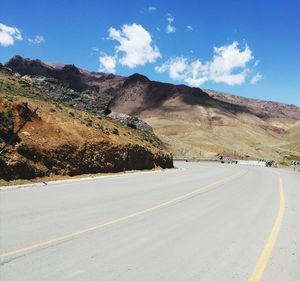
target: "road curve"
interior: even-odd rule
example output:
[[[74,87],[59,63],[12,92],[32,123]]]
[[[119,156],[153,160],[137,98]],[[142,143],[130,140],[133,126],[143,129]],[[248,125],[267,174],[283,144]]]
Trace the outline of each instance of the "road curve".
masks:
[[[163,172],[128,174],[122,176],[70,182],[62,182],[43,187],[35,187],[0,191],[0,280],[36,281],[34,280],[78,280],[172,281],[211,281],[241,280],[250,281],[268,280],[277,281],[295,281],[300,279],[300,174],[279,169],[207,163],[191,163],[177,162],[176,166],[181,169]]]

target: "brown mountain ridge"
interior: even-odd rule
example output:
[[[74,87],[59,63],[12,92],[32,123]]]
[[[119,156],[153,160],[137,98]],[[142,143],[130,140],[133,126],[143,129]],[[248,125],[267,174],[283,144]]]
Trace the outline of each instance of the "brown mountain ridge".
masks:
[[[85,71],[74,66],[52,63],[44,63],[38,60],[24,59],[16,55],[5,66],[22,75],[28,75],[32,78],[41,76],[56,80],[65,85],[67,91],[73,90],[72,95],[68,96],[64,93],[58,94],[55,88],[50,91],[45,89],[46,95],[64,97],[75,106],[94,113],[107,115],[110,111],[138,117],[152,126],[155,132],[167,145],[176,158],[216,158],[218,154],[225,154],[237,158],[272,159],[284,163],[289,163],[291,159],[299,159],[300,155],[299,147],[300,139],[300,108],[296,106],[275,102],[251,99],[209,90],[153,81],[142,75],[136,74],[126,77],[109,74]]]

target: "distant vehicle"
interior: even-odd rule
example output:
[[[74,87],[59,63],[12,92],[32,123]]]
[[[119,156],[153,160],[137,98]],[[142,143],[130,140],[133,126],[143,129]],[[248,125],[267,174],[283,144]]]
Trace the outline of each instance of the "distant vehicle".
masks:
[[[276,162],[273,160],[269,160],[271,161],[266,161],[266,165],[264,166],[269,167],[277,167]]]
[[[234,160],[228,157],[220,156],[219,158],[220,162],[224,164],[225,163],[233,164],[237,164],[239,162],[236,160]]]

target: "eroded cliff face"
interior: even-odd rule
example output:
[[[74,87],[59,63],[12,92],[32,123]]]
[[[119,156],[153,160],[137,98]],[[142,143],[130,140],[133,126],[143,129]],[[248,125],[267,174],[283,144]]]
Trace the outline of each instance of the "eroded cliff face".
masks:
[[[157,167],[166,168],[173,168],[173,162],[170,154],[162,153],[153,153],[144,147],[139,145],[120,145],[112,146],[108,143],[104,142],[89,143],[84,146],[67,145],[49,150],[45,150],[39,147],[21,145],[17,150],[9,155],[7,159],[0,158],[0,178],[5,180],[24,179],[32,179],[38,177],[47,177],[55,175],[65,175],[72,176],[86,174],[117,172],[132,170],[137,170],[152,169]]]

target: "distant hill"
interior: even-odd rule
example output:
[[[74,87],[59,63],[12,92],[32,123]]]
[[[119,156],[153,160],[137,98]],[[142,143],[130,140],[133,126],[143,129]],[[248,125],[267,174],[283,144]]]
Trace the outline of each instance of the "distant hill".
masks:
[[[97,114],[107,114],[111,111],[136,116],[145,121],[153,127],[154,131],[166,144],[176,158],[195,157],[199,158],[216,159],[218,154],[222,154],[237,158],[272,159],[282,163],[289,163],[291,159],[300,159],[300,108],[294,105],[245,98],[209,90],[153,81],[142,75],[136,74],[126,77],[109,74],[92,72],[80,69],[72,65],[66,65],[55,63],[44,63],[38,60],[24,59],[18,56],[11,59],[6,66],[23,75],[40,75],[56,79],[74,91],[74,95],[65,95],[44,88],[48,95],[53,96],[57,95],[78,107]]]
[[[249,99],[213,91],[179,85],[175,85],[151,81],[145,79],[138,75],[133,75],[125,80],[122,88],[111,101],[110,109],[114,111],[137,115],[151,125],[159,137],[168,144],[175,157],[181,158],[186,157],[215,158],[217,154],[222,154],[237,158],[272,159],[281,162],[289,163],[291,159],[299,159],[300,155],[299,145],[300,141],[300,108],[294,105],[290,105],[274,102]]]

